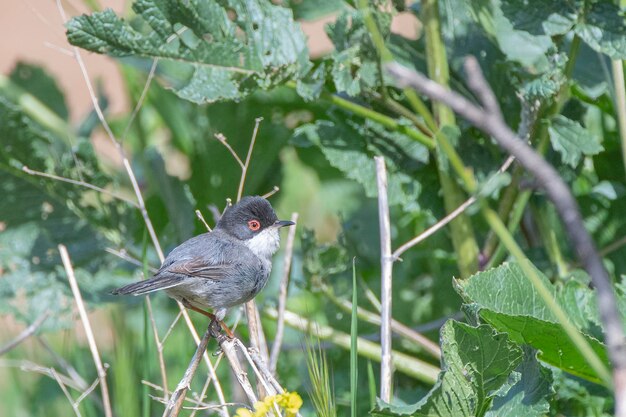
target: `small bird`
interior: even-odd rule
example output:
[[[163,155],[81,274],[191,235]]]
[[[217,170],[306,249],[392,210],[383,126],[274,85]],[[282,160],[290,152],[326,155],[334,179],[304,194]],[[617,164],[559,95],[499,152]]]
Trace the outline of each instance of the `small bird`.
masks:
[[[136,296],[150,293],[159,290],[165,290],[168,296],[181,302],[185,307],[203,314],[211,318],[210,330],[217,321],[232,339],[233,334],[223,322],[227,309],[244,303],[255,297],[266,285],[272,266],[271,257],[278,250],[280,238],[279,231],[281,227],[295,225],[293,221],[279,220],[269,202],[262,197],[250,196],[242,199],[236,204],[228,208],[217,223],[213,231],[196,236],[186,241],[171,251],[159,269],[152,278],[115,289],[111,293],[115,295],[131,294]],[[214,314],[205,311],[206,307],[212,309]]]

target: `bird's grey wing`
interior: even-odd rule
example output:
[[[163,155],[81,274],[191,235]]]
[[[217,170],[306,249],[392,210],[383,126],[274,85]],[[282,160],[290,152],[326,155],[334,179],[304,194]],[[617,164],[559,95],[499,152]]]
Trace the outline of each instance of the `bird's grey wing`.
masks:
[[[194,258],[196,259],[183,260],[176,262],[160,270],[157,275],[175,274],[214,280],[219,280],[231,274],[236,270],[236,266],[232,264],[220,263],[222,264],[213,264],[202,258]]]

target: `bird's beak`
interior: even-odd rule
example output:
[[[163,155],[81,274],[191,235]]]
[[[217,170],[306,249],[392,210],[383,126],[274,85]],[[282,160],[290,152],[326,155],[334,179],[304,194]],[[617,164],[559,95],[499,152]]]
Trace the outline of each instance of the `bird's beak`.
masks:
[[[282,227],[295,225],[295,222],[287,220],[278,220],[273,224],[277,227],[280,228]]]

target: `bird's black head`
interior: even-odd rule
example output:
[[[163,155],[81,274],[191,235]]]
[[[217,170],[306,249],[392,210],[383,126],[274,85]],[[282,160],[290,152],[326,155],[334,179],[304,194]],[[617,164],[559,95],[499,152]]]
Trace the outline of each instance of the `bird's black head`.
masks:
[[[238,203],[227,209],[216,225],[216,229],[220,229],[233,236],[241,240],[248,240],[253,238],[268,228],[277,228],[294,224],[292,221],[279,221],[271,205],[266,199],[256,196],[249,196],[241,199]]]

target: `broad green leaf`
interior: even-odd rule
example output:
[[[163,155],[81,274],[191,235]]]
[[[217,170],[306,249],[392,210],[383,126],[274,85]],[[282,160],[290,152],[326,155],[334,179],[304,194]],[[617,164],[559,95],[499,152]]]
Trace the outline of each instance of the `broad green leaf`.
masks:
[[[504,394],[498,395],[494,398],[492,407],[485,415],[485,417],[538,417],[546,415],[550,409],[548,400],[552,397],[554,393],[552,387],[552,375],[551,371],[540,364],[536,358],[536,351],[527,347],[523,349],[524,356],[522,361],[513,373],[517,380]]]
[[[464,281],[456,282],[461,295],[467,302],[474,303],[482,319],[491,324],[500,331],[506,332],[517,343],[529,345],[540,351],[540,359],[567,372],[595,382],[601,381],[562,328],[537,292],[516,263],[507,263],[497,268],[479,273]],[[571,302],[571,295],[556,291],[544,275],[537,271],[545,286],[549,288],[555,299],[572,319],[573,323],[581,327],[581,333],[601,359],[608,364],[606,350],[603,344],[585,331],[593,326],[594,316],[582,317],[578,310],[586,311],[595,308],[593,297],[578,295],[576,304]]]
[[[566,33],[572,28],[576,21],[578,12],[577,4],[570,0],[555,0],[547,2],[540,0],[509,0],[502,2],[502,11],[505,17],[510,20],[515,29],[529,32],[534,35],[546,35],[551,36],[562,35]]]
[[[442,327],[441,336],[443,357],[442,362],[442,371],[436,384],[426,397],[413,406],[398,406],[387,404],[380,404],[374,415],[407,415],[416,416],[467,417],[481,415],[488,409],[494,396],[501,387],[506,384],[512,371],[516,368],[522,359],[522,351],[510,341],[505,333],[497,333],[491,326],[485,325],[474,327],[454,321],[449,321]]]
[[[476,22],[480,23],[484,30],[499,47],[503,54],[510,60],[531,68],[535,71],[542,72],[548,68],[548,60],[546,54],[554,46],[549,36],[545,35],[535,35],[523,30],[516,30],[512,22],[502,12],[502,3],[498,0],[485,0],[471,1],[465,0],[468,4]]]
[[[294,20],[290,10],[262,0],[231,0],[224,3],[213,1],[164,2],[156,0],[137,0],[133,5],[138,21],[132,26],[110,10],[77,17],[67,23],[67,35],[70,43],[88,50],[117,57],[134,57],[159,59],[158,74],[163,83],[184,99],[198,103],[240,99],[255,88],[268,88],[296,75],[308,68],[308,54],[304,36],[299,25]]]
[[[376,172],[373,157],[380,154],[385,157],[389,174],[388,188],[389,204],[400,205],[407,211],[417,211],[419,207],[417,202],[421,188],[420,183],[414,179],[414,175],[428,159],[428,152],[424,146],[397,132],[390,132],[377,123],[367,120],[363,125],[339,120],[335,121],[320,120],[316,123],[305,125],[297,129],[294,134],[294,143],[305,146],[312,144],[318,147],[332,166],[342,171],[347,177],[356,181],[364,187],[367,197],[377,197]]]
[[[578,22],[575,27],[575,32],[581,38],[592,48],[597,51],[607,55],[613,59],[626,59],[626,23],[623,13],[615,3],[608,1],[590,2],[583,19]]]
[[[595,155],[602,151],[603,149],[599,138],[593,135],[586,129],[576,121],[571,120],[561,115],[557,115],[550,120],[549,132],[552,146],[556,151],[560,153],[562,161],[574,167],[579,163],[583,155]]]

